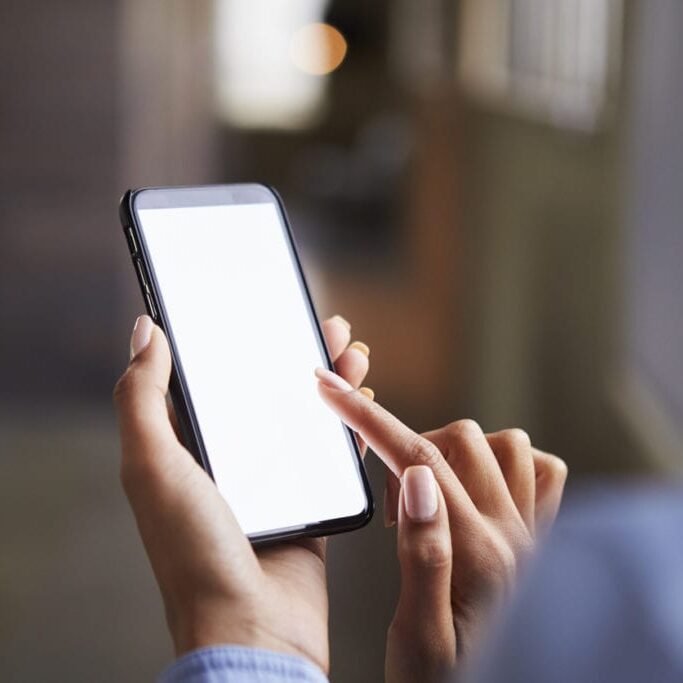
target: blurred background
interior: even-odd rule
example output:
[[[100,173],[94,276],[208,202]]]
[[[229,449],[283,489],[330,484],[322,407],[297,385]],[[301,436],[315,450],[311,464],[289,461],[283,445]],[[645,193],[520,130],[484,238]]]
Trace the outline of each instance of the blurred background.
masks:
[[[159,597],[118,482],[118,444],[110,397],[115,379],[126,364],[129,333],[142,304],[117,217],[117,199],[128,186],[253,181],[272,183],[284,196],[321,316],[338,312],[353,322],[353,335],[372,346],[371,385],[384,405],[421,431],[461,417],[477,418],[488,431],[521,424],[541,447],[559,454],[569,463],[572,487],[585,478],[678,477],[683,465],[683,312],[683,229],[683,78],[683,4],[676,0],[373,0],[72,0],[60,3],[4,0],[0,24],[0,506],[0,677],[6,681],[151,681],[172,656]],[[333,681],[373,682],[382,678],[384,636],[397,590],[393,532],[383,529],[381,508],[369,528],[335,539],[331,549]],[[371,456],[368,465],[377,499],[382,500],[383,472]]]

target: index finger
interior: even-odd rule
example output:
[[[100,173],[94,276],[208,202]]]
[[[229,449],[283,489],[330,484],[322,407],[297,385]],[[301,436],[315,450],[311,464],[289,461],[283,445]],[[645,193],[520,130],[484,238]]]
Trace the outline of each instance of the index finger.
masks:
[[[452,511],[455,505],[464,513],[477,514],[476,508],[462,485],[435,445],[412,430],[376,402],[370,400],[358,391],[349,391],[330,387],[322,380],[319,386],[321,396],[346,424],[358,433],[368,445],[397,477],[401,477],[406,468],[416,465],[425,465],[431,468]],[[323,373],[318,372],[318,378],[322,379]]]
[[[413,431],[376,402],[368,399],[358,391],[343,392],[320,383],[319,388],[322,397],[347,425],[362,436],[368,445],[374,450],[397,477],[401,477],[405,469],[413,465],[426,465],[436,471],[446,465],[443,457],[437,447]]]

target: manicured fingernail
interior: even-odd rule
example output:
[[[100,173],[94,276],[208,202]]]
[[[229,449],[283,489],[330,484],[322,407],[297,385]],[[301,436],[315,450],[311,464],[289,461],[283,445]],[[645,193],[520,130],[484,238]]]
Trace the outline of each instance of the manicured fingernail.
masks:
[[[339,314],[336,314],[331,317],[335,319],[345,326],[349,332],[351,329],[351,324]]]
[[[431,468],[424,466],[413,466],[405,470],[403,477],[404,504],[407,516],[414,522],[425,522],[433,519],[437,511],[438,501],[436,483]]]
[[[359,390],[360,394],[361,393],[371,400],[374,400],[375,394],[375,393],[371,388],[367,387],[361,387]]]
[[[369,357],[370,353],[370,348],[364,343],[360,341],[355,341],[349,345],[349,349],[356,349],[367,357]]]
[[[131,338],[130,347],[130,358],[131,360],[149,344],[153,330],[154,324],[149,316],[145,315],[140,315],[136,321]]]
[[[315,376],[319,379],[321,383],[330,388],[343,391],[353,391],[353,387],[348,382],[338,375],[324,368],[316,368],[315,372]]]
[[[387,528],[393,527],[395,525],[395,521],[392,517],[391,511],[389,506],[388,497],[388,492],[385,487],[384,493],[383,508],[384,526]]]

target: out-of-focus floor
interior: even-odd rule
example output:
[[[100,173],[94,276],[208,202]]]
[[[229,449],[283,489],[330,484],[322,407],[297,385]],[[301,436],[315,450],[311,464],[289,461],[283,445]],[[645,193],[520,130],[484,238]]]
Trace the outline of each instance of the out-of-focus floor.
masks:
[[[153,579],[118,482],[118,447],[112,414],[104,410],[74,411],[47,418],[27,415],[5,416],[0,425],[0,534],[3,546],[0,561],[0,671],[4,681],[120,681],[151,680],[172,653],[164,631],[164,615]]]
[[[0,637],[0,679],[4,681],[99,681],[152,681],[172,656],[161,601],[118,480],[118,443],[112,410],[106,407],[74,409],[55,415],[1,413],[0,424]],[[393,532],[383,529],[380,508],[369,529],[335,538],[330,547],[331,607],[333,674],[334,681],[381,681],[385,630],[391,613],[397,584],[394,565]],[[375,463],[369,463],[375,491],[381,493],[382,475]]]

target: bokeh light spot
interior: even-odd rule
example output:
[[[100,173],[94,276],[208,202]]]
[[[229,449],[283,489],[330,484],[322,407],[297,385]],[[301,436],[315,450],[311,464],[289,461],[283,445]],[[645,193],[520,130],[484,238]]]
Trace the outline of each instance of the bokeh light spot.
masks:
[[[304,72],[314,75],[324,75],[330,73],[340,66],[344,59],[347,51],[347,43],[343,35],[331,25],[323,23],[310,23],[299,28],[293,33],[290,43],[290,57],[295,66]]]

